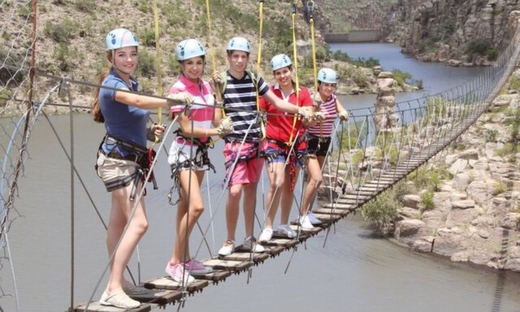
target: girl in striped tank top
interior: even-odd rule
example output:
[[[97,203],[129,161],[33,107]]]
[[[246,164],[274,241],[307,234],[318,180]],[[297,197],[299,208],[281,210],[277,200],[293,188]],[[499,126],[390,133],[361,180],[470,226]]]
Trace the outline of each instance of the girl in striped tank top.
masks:
[[[318,112],[314,113],[318,121],[314,126],[308,129],[307,149],[308,153],[308,161],[307,168],[309,175],[309,180],[304,195],[301,211],[300,223],[303,228],[312,228],[313,226],[322,223],[312,213],[311,208],[316,196],[317,191],[322,181],[322,175],[321,170],[331,143],[331,137],[333,130],[333,125],[336,117],[340,117],[344,121],[348,119],[348,113],[343,107],[334,93],[337,85],[337,75],[335,71],[329,68],[323,68],[318,73],[318,91],[313,97],[315,103],[318,107]],[[312,177],[320,177],[317,179]]]

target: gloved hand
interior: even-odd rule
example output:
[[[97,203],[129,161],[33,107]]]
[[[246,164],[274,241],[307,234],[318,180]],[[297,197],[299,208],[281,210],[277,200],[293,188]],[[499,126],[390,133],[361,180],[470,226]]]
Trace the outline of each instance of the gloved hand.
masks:
[[[228,135],[234,131],[233,123],[230,117],[226,117],[226,118],[221,119],[217,128],[218,135],[222,138]]]
[[[325,119],[325,115],[320,111],[316,112],[312,115],[312,118],[319,121],[323,121]]]
[[[162,136],[166,127],[166,125],[160,125],[155,123],[149,127],[147,133],[147,139],[152,142],[158,141],[159,142],[162,140]]]
[[[314,102],[315,107],[316,106],[320,106],[323,102],[321,95],[319,92],[316,92],[313,96],[312,98]]]
[[[344,110],[340,112],[339,111],[338,115],[342,121],[344,121],[348,120],[349,116],[348,111]]]
[[[177,93],[168,95],[168,104],[169,106],[178,105],[185,105],[188,109],[194,101],[194,99],[192,95],[186,92],[179,92],[181,93]]]
[[[306,107],[300,107],[298,110],[298,115],[303,119],[309,119],[310,115],[310,112],[308,108]]]
[[[217,87],[222,91],[223,84],[222,77],[219,72],[215,71],[212,76],[212,82],[214,86],[215,90]]]

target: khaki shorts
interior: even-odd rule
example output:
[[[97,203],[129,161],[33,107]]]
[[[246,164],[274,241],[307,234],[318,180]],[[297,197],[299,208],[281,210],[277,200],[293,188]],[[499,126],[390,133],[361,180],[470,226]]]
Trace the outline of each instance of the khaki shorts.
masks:
[[[102,180],[108,192],[111,192],[120,188],[128,186],[131,182],[135,180],[138,174],[139,165],[132,161],[128,160],[124,160],[107,157],[106,155],[99,153],[97,161],[97,174]]]

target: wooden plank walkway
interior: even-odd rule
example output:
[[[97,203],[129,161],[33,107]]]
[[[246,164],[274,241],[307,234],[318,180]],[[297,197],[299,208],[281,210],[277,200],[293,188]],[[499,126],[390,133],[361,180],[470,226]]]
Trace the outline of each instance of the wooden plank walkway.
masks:
[[[154,308],[181,302],[186,296],[201,292],[211,284],[215,285],[225,280],[232,275],[247,271],[252,267],[295,247],[348,215],[379,194],[410,174],[453,141],[470,125],[463,124],[456,128],[449,139],[445,137],[441,138],[442,143],[434,142],[427,147],[422,149],[420,153],[412,154],[409,159],[401,162],[395,167],[381,172],[378,177],[361,185],[355,190],[349,191],[338,197],[333,203],[321,204],[314,215],[324,223],[312,230],[302,230],[294,221],[291,226],[299,235],[293,239],[284,238],[275,232],[272,240],[264,245],[265,253],[253,254],[244,250],[238,245],[235,252],[228,256],[203,261],[204,265],[213,269],[210,273],[200,274],[192,274],[196,280],[185,287],[169,278],[164,276],[153,278],[140,285],[148,290],[145,294],[131,297],[144,303],[139,308],[127,310],[111,307],[105,307],[96,302],[90,303],[89,308],[85,311],[85,304],[75,307],[73,312],[119,312],[123,311],[134,312],[147,312]]]
[[[204,288],[226,280],[230,276],[244,272],[283,252],[294,248],[308,239],[329,227],[334,223],[345,217],[414,171],[450,144],[470,126],[487,107],[483,105],[467,116],[465,120],[452,129],[450,133],[427,146],[422,148],[419,153],[411,154],[409,159],[402,161],[395,167],[380,173],[379,177],[366,182],[358,188],[340,196],[332,203],[322,204],[315,212],[315,216],[324,223],[310,231],[301,230],[298,225],[293,222],[291,226],[299,235],[293,239],[284,238],[275,232],[272,240],[264,245],[266,252],[259,254],[253,254],[246,252],[239,245],[232,255],[203,261],[204,266],[213,268],[211,272],[203,274],[192,274],[197,280],[186,287],[164,276],[153,278],[140,285],[147,290],[145,294],[131,297],[143,303],[139,308],[126,310],[103,306],[93,301],[85,311],[86,303],[76,307],[71,311],[78,312],[120,312],[124,311],[133,312],[145,312],[171,304],[177,304],[181,302],[189,295],[202,292]]]

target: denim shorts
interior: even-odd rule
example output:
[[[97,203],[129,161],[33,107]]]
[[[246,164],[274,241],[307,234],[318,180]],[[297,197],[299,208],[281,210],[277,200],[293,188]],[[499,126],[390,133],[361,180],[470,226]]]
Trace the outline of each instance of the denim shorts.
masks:
[[[263,153],[265,158],[268,163],[282,162],[286,162],[287,158],[287,156],[286,152],[279,148],[267,147],[264,151]],[[301,159],[306,153],[306,149],[301,149],[303,150],[297,150],[296,153],[297,156],[295,161],[295,165],[301,167],[303,164]],[[277,156],[271,157],[268,156],[273,154]]]

